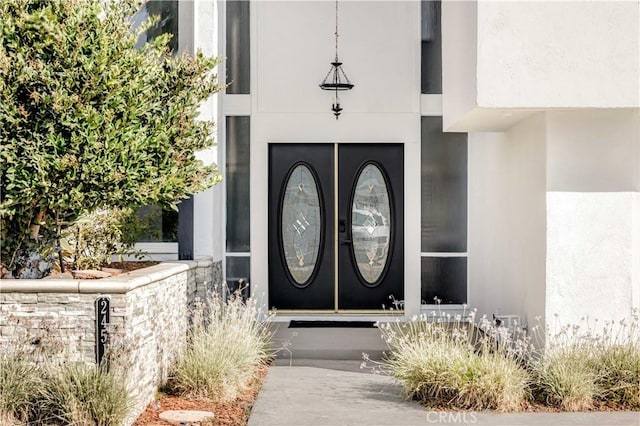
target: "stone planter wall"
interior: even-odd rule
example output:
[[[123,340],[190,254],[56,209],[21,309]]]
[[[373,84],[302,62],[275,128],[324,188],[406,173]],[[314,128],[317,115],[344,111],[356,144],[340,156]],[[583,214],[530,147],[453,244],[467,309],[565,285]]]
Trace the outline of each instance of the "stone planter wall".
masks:
[[[100,297],[110,297],[110,320],[117,346],[126,357],[128,390],[136,405],[130,420],[134,420],[153,399],[158,387],[166,381],[171,366],[177,355],[184,347],[196,300],[204,300],[222,280],[221,263],[203,260],[165,263],[109,278],[98,280],[0,280],[0,343],[3,352],[17,345],[33,346],[63,343],[64,351],[59,355],[68,360],[95,363],[95,301]]]

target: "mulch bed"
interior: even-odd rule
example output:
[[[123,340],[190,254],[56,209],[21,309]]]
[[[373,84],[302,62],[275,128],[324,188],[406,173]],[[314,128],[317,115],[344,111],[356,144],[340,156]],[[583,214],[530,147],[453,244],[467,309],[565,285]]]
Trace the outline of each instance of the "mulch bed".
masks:
[[[207,426],[246,426],[248,421],[250,411],[261,388],[267,373],[268,367],[262,367],[258,370],[256,380],[245,393],[232,402],[226,403],[216,403],[209,400],[195,399],[189,399],[178,396],[161,394],[156,401],[152,402],[138,418],[132,426],[167,426],[172,424],[159,419],[159,414],[168,410],[200,410],[213,412],[215,416],[213,420],[206,423]]]

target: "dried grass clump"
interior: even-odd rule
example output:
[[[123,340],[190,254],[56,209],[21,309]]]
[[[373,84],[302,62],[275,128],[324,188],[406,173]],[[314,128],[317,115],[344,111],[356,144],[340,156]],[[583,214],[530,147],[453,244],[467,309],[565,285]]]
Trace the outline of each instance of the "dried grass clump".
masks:
[[[402,383],[408,396],[422,401],[428,405],[456,409],[494,409],[500,411],[516,411],[524,405],[528,395],[529,376],[519,363],[515,345],[496,334],[500,331],[485,320],[483,332],[479,330],[474,323],[474,311],[462,321],[462,315],[454,318],[421,316],[406,324],[379,324],[390,351],[381,367]]]
[[[203,315],[204,320],[201,325],[195,324],[186,349],[179,358],[171,376],[168,386],[171,390],[188,397],[202,397],[221,402],[233,400],[247,388],[257,373],[257,368],[267,363],[272,354],[269,348],[272,334],[268,322],[259,320],[259,312],[255,298],[244,301],[239,292],[231,295],[226,302],[215,291]]]

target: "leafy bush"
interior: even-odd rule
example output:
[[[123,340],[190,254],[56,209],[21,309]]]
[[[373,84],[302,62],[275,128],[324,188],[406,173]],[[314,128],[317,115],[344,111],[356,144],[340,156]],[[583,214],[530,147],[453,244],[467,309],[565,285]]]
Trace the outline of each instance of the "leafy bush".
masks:
[[[230,296],[226,302],[217,294],[213,296],[204,312],[202,325],[195,325],[186,349],[179,358],[171,376],[168,386],[170,390],[189,397],[203,397],[218,401],[231,401],[249,385],[254,378],[258,367],[265,364],[271,357],[270,347],[271,333],[268,322],[259,320],[257,305],[255,299],[248,299],[245,303],[238,292]]]
[[[99,209],[89,214],[82,216],[71,226],[64,231],[62,244],[70,256],[74,267],[81,269],[97,268],[103,264],[111,262],[111,256],[117,254],[121,255],[132,252],[134,241],[127,241],[125,234],[127,222],[131,222],[134,215],[130,209],[123,209],[113,208],[111,209]]]
[[[380,329],[389,347],[389,353],[382,362],[382,368],[402,383],[408,395],[429,405],[468,409],[495,409],[501,411],[515,411],[525,403],[528,393],[528,374],[519,364],[517,355],[511,344],[497,338],[496,329],[486,328],[484,332],[479,332],[474,323],[474,312],[463,321],[460,316],[451,323],[435,317],[430,319],[424,315],[405,324],[379,324]]]
[[[18,270],[19,251],[39,252],[42,245],[57,245],[62,229],[82,215],[99,207],[135,208],[154,204],[174,209],[180,200],[219,181],[220,177],[215,167],[205,165],[196,158],[196,152],[211,146],[211,122],[197,120],[199,105],[220,89],[212,71],[220,60],[199,55],[173,56],[169,50],[170,34],[161,35],[137,49],[139,36],[153,21],[136,31],[130,27],[139,2],[132,0],[3,0],[0,4],[0,176],[1,185],[0,200],[1,257],[10,271]]]

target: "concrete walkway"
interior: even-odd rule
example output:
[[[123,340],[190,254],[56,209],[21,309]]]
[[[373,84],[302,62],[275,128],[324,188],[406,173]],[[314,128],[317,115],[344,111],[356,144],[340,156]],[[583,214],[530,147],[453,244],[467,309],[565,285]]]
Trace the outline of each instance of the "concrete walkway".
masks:
[[[360,361],[318,360],[301,359],[283,360],[277,361],[270,371],[254,406],[249,421],[249,426],[418,426],[440,424],[460,425],[469,424],[485,426],[491,425],[504,426],[532,425],[549,426],[640,426],[640,412],[593,413],[530,413],[502,414],[478,412],[438,412],[428,411],[417,403],[404,400],[401,388],[388,377],[373,374],[359,369]]]

